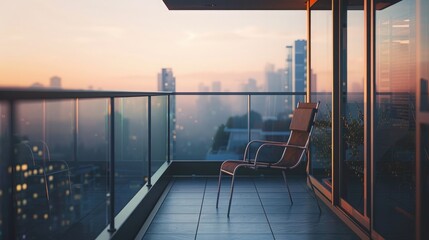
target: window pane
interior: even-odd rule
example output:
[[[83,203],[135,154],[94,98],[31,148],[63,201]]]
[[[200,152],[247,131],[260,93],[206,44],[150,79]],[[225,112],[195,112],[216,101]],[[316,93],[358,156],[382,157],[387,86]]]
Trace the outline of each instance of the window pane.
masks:
[[[376,66],[374,124],[374,197],[373,217],[375,230],[384,237],[390,239],[414,239],[415,191],[415,135],[416,131],[415,120],[416,66],[415,53],[416,49],[415,26],[415,0],[405,0],[386,6],[385,2],[376,2]]]
[[[326,10],[312,10],[311,13],[311,86],[311,102],[320,101],[320,107],[317,118],[311,141],[311,151],[312,165],[311,174],[315,177],[329,190],[331,190],[331,126],[332,92],[333,67],[332,65],[333,61],[332,57],[333,53],[332,40],[332,12],[329,7],[324,8],[325,4],[330,1],[319,1],[313,8],[318,9],[319,7]]]

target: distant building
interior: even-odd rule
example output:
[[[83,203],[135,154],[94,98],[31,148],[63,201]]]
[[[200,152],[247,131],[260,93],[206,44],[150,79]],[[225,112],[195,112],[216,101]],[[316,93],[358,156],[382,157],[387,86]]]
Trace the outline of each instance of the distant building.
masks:
[[[292,63],[293,66],[292,81],[293,92],[306,92],[307,86],[307,40],[296,40],[294,43],[294,47]],[[302,96],[295,96],[293,99],[292,105],[295,106],[299,99],[302,99]]]
[[[176,90],[176,80],[173,74],[173,72],[171,68],[162,68],[160,73],[158,75],[158,91],[170,91],[175,92]]]
[[[221,92],[221,82],[219,81],[216,81],[212,82],[212,92]]]
[[[158,73],[158,91],[166,91],[175,92],[176,90],[176,78],[174,77],[173,70],[170,68],[162,68],[160,73]],[[176,107],[175,96],[171,96],[169,104],[170,104],[170,119],[167,120],[170,121],[171,125],[170,132],[171,130],[170,136],[172,140],[170,143],[171,152],[175,152],[176,142],[176,134],[177,136],[176,127]]]
[[[276,70],[274,64],[267,64],[265,69],[266,91],[269,92],[284,92],[286,88],[285,89],[286,79],[286,74],[285,69],[281,68]],[[286,110],[287,108],[286,101],[288,100],[283,96],[279,95],[275,95],[266,98],[265,105],[265,110],[264,115],[270,117],[275,117],[278,113]]]
[[[60,89],[62,88],[61,79],[61,78],[57,76],[54,76],[50,78],[50,88],[56,89]]]
[[[241,90],[244,92],[259,92],[260,89],[259,88],[257,85],[257,81],[255,79],[251,78],[249,78],[247,82],[247,83],[242,84]]]

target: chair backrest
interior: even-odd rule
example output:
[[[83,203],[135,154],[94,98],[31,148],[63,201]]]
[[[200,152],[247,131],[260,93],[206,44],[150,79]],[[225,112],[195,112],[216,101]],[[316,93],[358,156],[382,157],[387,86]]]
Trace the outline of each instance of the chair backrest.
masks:
[[[305,152],[308,148],[309,142],[319,105],[319,102],[315,103],[298,103],[297,107],[294,111],[292,119],[290,126],[290,134],[287,144],[297,146],[301,148],[287,147],[284,151],[281,160],[273,165],[273,167],[276,166],[284,168],[293,168],[297,166],[303,158]]]

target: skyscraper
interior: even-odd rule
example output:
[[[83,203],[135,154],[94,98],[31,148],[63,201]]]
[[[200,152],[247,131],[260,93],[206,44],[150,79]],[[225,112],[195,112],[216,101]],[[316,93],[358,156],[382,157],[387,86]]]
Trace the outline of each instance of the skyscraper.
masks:
[[[306,74],[307,68],[307,40],[295,40],[294,45],[294,50],[292,63],[293,67],[293,71],[292,76],[293,76],[292,83],[293,92],[305,92],[307,87],[307,72]],[[294,96],[292,104],[294,107],[298,101],[303,96]]]
[[[176,80],[173,74],[173,72],[171,68],[162,68],[160,73],[158,73],[158,91],[168,91],[175,92],[176,90]],[[170,97],[170,102],[167,104],[170,104],[170,118],[167,120],[170,121],[171,126],[170,130],[171,132],[169,133],[171,138],[170,145],[172,152],[175,152],[176,142],[176,106],[175,97],[174,95]]]
[[[173,74],[173,72],[171,68],[162,68],[160,73],[158,75],[158,91],[170,91],[174,92],[176,89],[176,84],[175,82],[176,80]]]

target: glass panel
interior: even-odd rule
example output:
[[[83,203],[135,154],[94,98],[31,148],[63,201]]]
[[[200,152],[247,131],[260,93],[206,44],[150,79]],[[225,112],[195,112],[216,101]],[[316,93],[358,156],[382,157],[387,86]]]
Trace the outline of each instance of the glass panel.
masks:
[[[108,100],[104,99],[90,99],[88,100],[79,100],[77,142],[77,158],[72,168],[73,197],[76,201],[77,222],[69,232],[67,237],[76,239],[79,238],[91,239],[98,235],[107,224],[107,206],[106,202],[108,189],[107,180],[108,175],[107,173],[109,164],[108,149],[109,124],[108,123]]]
[[[364,78],[365,68],[364,45],[365,41],[364,34],[365,32],[364,23],[363,0],[360,1],[348,2],[347,9],[345,13],[346,21],[342,33],[347,40],[346,51],[342,53],[348,62],[342,64],[343,74],[341,78],[343,82],[342,101],[341,121],[343,130],[342,141],[344,147],[343,152],[341,168],[341,188],[340,193],[342,198],[344,199],[363,215],[364,208],[364,113]]]
[[[152,140],[152,164],[151,166],[152,170],[152,174],[156,172],[162,164],[166,162],[168,158],[168,144],[167,140],[168,136],[168,128],[167,123],[168,119],[167,110],[167,96],[153,96],[152,99],[152,119],[151,123],[152,137],[151,142]]]
[[[290,132],[289,127],[293,111],[292,104],[291,105],[292,99],[297,102],[306,100],[304,95],[293,96],[271,95],[255,95],[251,97],[251,112],[252,110],[251,119],[251,140],[261,140],[287,142]],[[267,148],[267,150],[263,151],[264,155],[264,160],[270,162],[275,162],[279,160],[283,149],[279,148]],[[253,155],[255,153],[257,146],[255,143],[255,151],[252,151]],[[266,160],[265,156],[270,156]]]
[[[332,57],[333,53],[332,40],[333,31],[332,30],[332,13],[329,1],[320,0],[313,7],[320,10],[311,10],[311,63],[311,102],[320,101],[320,108],[317,117],[316,122],[311,141],[311,147],[310,149],[312,161],[311,174],[323,184],[330,191],[332,186],[331,181],[331,121],[332,97],[333,61]]]
[[[416,49],[415,26],[415,0],[404,0],[397,2],[376,1],[376,67],[374,116],[374,192],[374,204],[373,209],[374,229],[386,239],[413,239],[415,231],[414,221],[415,209],[415,133],[416,129],[415,122],[416,64],[415,53]]]
[[[141,98],[134,97],[132,98],[119,98],[115,99],[115,213],[119,213],[122,209],[141,188],[145,184],[145,180],[144,176],[147,175],[147,97]]]
[[[10,212],[10,203],[8,200],[10,197],[8,189],[10,189],[10,175],[8,172],[8,156],[9,140],[8,129],[10,125],[8,121],[9,115],[6,103],[4,102],[0,102],[0,239],[7,239],[8,230],[11,228],[7,219]]]
[[[429,110],[429,98],[428,94],[429,90],[429,15],[426,10],[429,9],[429,1],[421,0],[417,2],[421,5],[418,7],[419,15],[418,23],[420,27],[420,35],[419,44],[417,50],[420,57],[419,61],[420,67],[420,73],[421,103],[421,111],[425,111],[427,113]],[[420,154],[421,156],[419,160],[421,165],[421,174],[422,178],[420,184],[421,184],[422,198],[421,196],[422,209],[420,210],[422,215],[422,221],[420,224],[422,234],[421,239],[429,239],[429,228],[427,227],[429,222],[429,149],[429,123],[427,119],[422,126],[420,145]]]
[[[79,122],[75,124],[76,119],[74,114],[75,102],[68,100],[66,101],[39,101],[19,103],[17,107],[16,151],[17,155],[15,168],[17,219],[17,233],[19,239],[44,238],[48,235],[54,238],[71,239],[93,239],[106,225],[106,171],[107,167],[106,122],[106,100],[91,100],[81,101],[81,107],[79,111]],[[79,143],[75,142],[75,134],[76,126],[79,126],[78,135]],[[78,149],[78,155],[74,150]]]
[[[244,151],[244,147],[247,142],[247,96],[203,95],[198,96],[175,96],[176,108],[176,121],[172,130],[176,133],[173,137],[174,142],[173,149],[173,158],[176,160],[214,160],[237,159],[241,158]]]
[[[428,204],[429,200],[429,124],[424,124],[426,125],[422,125],[421,142],[421,157],[420,162],[421,160],[422,174],[421,186],[422,192],[422,199],[421,197],[422,208],[421,212],[422,216],[421,229],[422,227],[422,239],[426,239],[429,235],[429,231],[426,226],[429,221],[429,208]]]

